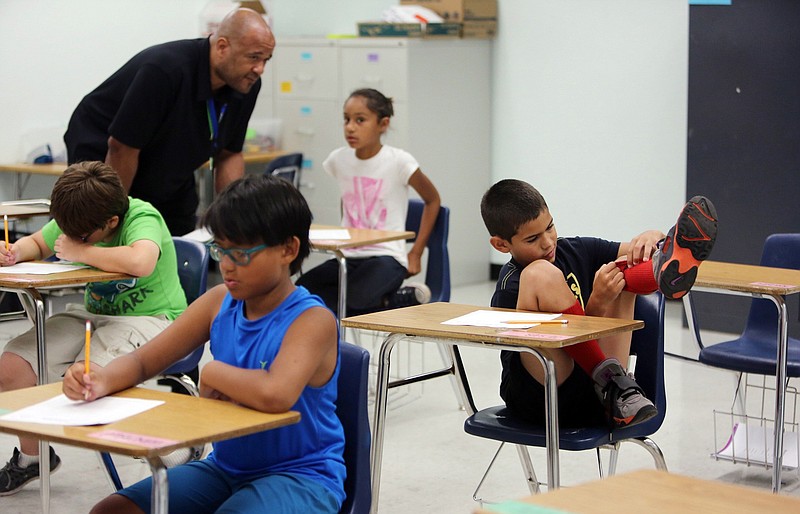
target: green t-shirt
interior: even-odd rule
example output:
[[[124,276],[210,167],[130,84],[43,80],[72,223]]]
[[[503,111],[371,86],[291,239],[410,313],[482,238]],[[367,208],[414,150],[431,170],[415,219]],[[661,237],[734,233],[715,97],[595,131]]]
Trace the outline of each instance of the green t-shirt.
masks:
[[[118,228],[111,242],[98,242],[93,246],[104,247],[127,246],[139,240],[150,240],[156,243],[161,251],[154,271],[149,276],[106,282],[87,283],[84,301],[86,309],[93,313],[105,315],[148,316],[165,315],[169,320],[173,320],[185,310],[187,302],[179,280],[175,247],[168,229],[161,215],[150,203],[130,197],[130,204],[122,225]],[[43,239],[48,246],[53,251],[55,241],[62,232],[53,219],[42,228]]]

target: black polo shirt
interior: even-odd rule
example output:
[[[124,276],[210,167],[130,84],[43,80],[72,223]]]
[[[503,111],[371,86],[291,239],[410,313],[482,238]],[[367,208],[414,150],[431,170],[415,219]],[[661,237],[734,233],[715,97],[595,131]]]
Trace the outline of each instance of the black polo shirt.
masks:
[[[165,43],[148,48],[136,55],[81,101],[73,114],[64,137],[70,163],[86,160],[105,160],[109,135],[129,146],[140,149],[139,166],[130,191],[130,195],[150,202],[161,212],[171,229],[176,226],[193,226],[198,201],[193,172],[213,155],[207,100],[212,98],[209,64],[209,39],[193,39]],[[245,96],[225,86],[214,95],[217,115],[227,105],[218,129],[217,152],[223,148],[235,153],[241,151],[246,131],[261,85],[260,79]]]

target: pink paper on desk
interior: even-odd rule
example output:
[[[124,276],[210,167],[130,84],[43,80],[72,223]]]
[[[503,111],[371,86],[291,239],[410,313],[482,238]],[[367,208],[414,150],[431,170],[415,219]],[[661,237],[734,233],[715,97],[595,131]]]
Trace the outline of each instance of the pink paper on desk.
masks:
[[[175,444],[178,441],[155,437],[116,430],[103,430],[96,432],[90,433],[89,436],[101,439],[130,444],[147,448],[159,448]]]
[[[542,340],[557,341],[567,339],[571,336],[566,335],[554,334],[539,333],[531,332],[520,330],[508,330],[499,333],[498,335],[503,335],[507,336],[520,337],[530,339]]]

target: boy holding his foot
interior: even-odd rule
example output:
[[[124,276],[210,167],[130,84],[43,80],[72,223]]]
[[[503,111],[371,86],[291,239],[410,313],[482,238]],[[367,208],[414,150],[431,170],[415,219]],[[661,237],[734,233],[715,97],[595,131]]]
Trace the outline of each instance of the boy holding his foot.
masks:
[[[542,195],[528,183],[510,179],[497,182],[483,195],[480,212],[490,235],[490,244],[497,250],[511,255],[510,261],[502,267],[491,306],[536,311],[632,319],[636,295],[661,291],[667,298],[680,298],[693,286],[699,264],[708,257],[716,237],[717,223],[714,205],[706,197],[696,196],[685,205],[676,223],[666,235],[656,230],[645,231],[628,242],[614,242],[591,237],[558,238],[552,216]],[[562,427],[592,426],[607,423],[616,428],[638,424],[656,415],[657,411],[624,367],[629,355],[631,334],[624,333],[559,349],[545,350],[554,362],[558,381],[559,422]],[[508,408],[522,418],[537,424],[544,424],[544,373],[540,363],[531,355],[515,352],[503,352],[501,356],[503,368],[500,393]]]

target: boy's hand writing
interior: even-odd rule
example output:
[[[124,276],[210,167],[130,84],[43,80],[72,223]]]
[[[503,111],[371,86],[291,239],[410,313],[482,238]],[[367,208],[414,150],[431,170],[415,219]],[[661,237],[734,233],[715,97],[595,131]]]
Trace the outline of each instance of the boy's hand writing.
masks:
[[[85,372],[85,363],[82,361],[74,364],[69,368],[65,374],[62,386],[63,393],[69,398],[73,400],[83,400],[92,401],[107,395],[108,393],[103,376],[102,367],[90,362],[90,372],[87,376]]]
[[[19,248],[15,244],[11,244],[7,251],[4,244],[0,244],[0,266],[10,266],[16,264],[19,254]]]

